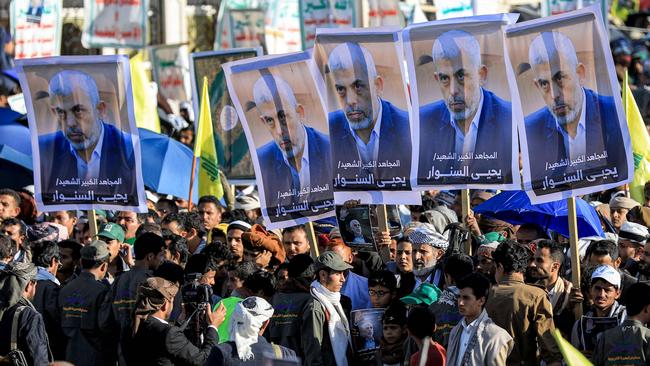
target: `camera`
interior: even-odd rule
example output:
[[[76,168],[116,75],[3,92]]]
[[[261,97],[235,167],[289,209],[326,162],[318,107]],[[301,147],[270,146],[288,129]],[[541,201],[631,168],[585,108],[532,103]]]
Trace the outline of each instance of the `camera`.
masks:
[[[204,284],[200,284],[199,281],[202,275],[199,273],[194,273],[186,275],[185,282],[181,290],[181,294],[183,303],[188,304],[195,304],[210,303],[212,296],[212,289],[210,285]]]

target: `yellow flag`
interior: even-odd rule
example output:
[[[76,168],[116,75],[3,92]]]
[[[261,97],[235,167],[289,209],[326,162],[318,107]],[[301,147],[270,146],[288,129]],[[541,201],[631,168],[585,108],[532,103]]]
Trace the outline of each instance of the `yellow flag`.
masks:
[[[634,175],[632,183],[630,185],[630,194],[633,199],[641,204],[644,204],[644,186],[647,181],[650,181],[650,137],[645,126],[643,119],[627,82],[627,73],[625,79],[625,91],[623,97],[623,102],[631,140],[634,159]]]
[[[555,329],[552,334],[564,358],[564,360],[567,366],[593,366],[593,364],[578,350],[562,337],[559,330]]]
[[[160,123],[157,111],[157,98],[152,91],[149,85],[149,81],[143,63],[143,52],[139,51],[135,56],[130,59],[130,65],[132,89],[134,104],[134,110],[137,127],[148,129],[160,134]]]
[[[210,109],[210,103],[208,91],[208,79],[204,76],[203,83],[202,94],[198,124],[198,130],[194,147],[194,154],[195,158],[199,158],[198,173],[198,186],[199,196],[212,195],[220,199],[224,195],[223,190],[218,172],[218,163]]]

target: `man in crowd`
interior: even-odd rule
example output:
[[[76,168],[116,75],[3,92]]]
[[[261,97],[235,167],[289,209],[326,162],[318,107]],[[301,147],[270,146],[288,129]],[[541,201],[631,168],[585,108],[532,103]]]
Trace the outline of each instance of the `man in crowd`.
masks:
[[[539,364],[538,354],[539,349],[541,358],[548,365],[560,365],[562,357],[552,334],[554,328],[552,307],[544,290],[524,283],[524,275],[529,259],[528,249],[513,241],[506,240],[492,253],[496,266],[496,278],[498,286],[492,288],[486,306],[486,311],[495,324],[506,330],[514,338],[514,347],[507,360],[507,365],[532,364]]]
[[[205,221],[201,214],[196,212],[188,212],[184,213],[184,227],[186,231],[185,238],[187,240],[188,250],[192,255],[201,253],[207,243],[206,238],[205,240],[206,232]],[[215,204],[212,203],[205,203],[206,209],[211,210]],[[204,216],[212,216],[205,214]]]
[[[415,352],[410,358],[410,365],[421,365],[425,346],[428,348],[424,365],[429,366],[444,365],[446,361],[446,353],[445,348],[434,340],[434,335],[436,328],[436,319],[431,309],[427,307],[417,306],[412,309],[408,312],[407,323],[407,328],[409,336],[415,343],[419,351]]]
[[[621,303],[625,304],[627,289],[638,280],[631,276],[627,272],[620,270],[621,258],[618,256],[619,252],[615,242],[608,240],[593,241],[586,250],[585,261],[588,269],[594,269],[602,265],[607,265],[616,269],[621,277]]]
[[[650,242],[646,242],[643,253],[640,260],[639,265],[639,271],[637,275],[637,279],[642,282],[650,282]]]
[[[203,221],[204,230],[209,233],[219,224],[221,223],[224,208],[216,197],[209,195],[200,198],[198,204],[197,208],[200,215]],[[207,241],[210,242],[212,238],[207,238]]]
[[[107,244],[110,255],[110,259],[107,279],[109,284],[113,282],[114,278],[127,271],[132,263],[131,246],[125,243],[125,233],[121,225],[113,223],[104,224],[97,235],[98,239]]]
[[[446,238],[440,234],[436,232],[431,224],[423,224],[411,231],[408,237],[413,246],[413,272],[415,276],[416,282],[414,287],[417,288],[421,283],[425,282],[434,284],[437,288],[443,288],[444,282],[444,274],[439,263],[445,252],[449,244]]]
[[[18,194],[13,190],[5,188],[0,189],[0,223],[5,220],[11,218],[16,218],[20,213],[20,205],[22,200]]]
[[[648,228],[642,225],[628,221],[622,225],[619,231],[618,245],[619,255],[621,262],[620,269],[627,271],[633,277],[637,275],[639,262],[640,261],[644,246],[650,235]]]
[[[61,323],[67,342],[66,355],[65,360],[74,364],[85,365],[113,365],[116,359],[115,350],[108,345],[116,344],[111,340],[111,336],[100,329],[100,310],[105,296],[109,289],[102,281],[107,272],[110,258],[110,253],[105,242],[97,240],[81,249],[81,264],[82,272],[60,291],[59,300]]]
[[[447,351],[447,364],[452,365],[505,365],[507,358],[514,346],[512,337],[503,329],[494,323],[487,313],[485,307],[490,289],[491,283],[487,277],[479,273],[474,273],[460,279],[456,284],[459,290],[458,307],[462,319],[451,331]]]
[[[396,279],[393,273],[385,270],[374,272],[371,273],[368,279],[368,292],[371,304],[373,308],[381,308],[385,309],[389,307],[395,298],[397,293],[397,284]]]
[[[36,279],[37,269],[32,263],[12,262],[5,266],[0,272],[0,355],[8,355],[12,347],[12,333],[15,332],[17,341],[16,345],[17,349],[23,352],[28,365],[48,365],[51,360],[47,335],[42,315],[35,310],[30,300],[34,297],[36,289]]]
[[[591,276],[589,291],[590,297],[593,302],[592,308],[586,312],[583,318],[577,320],[574,325],[571,336],[571,343],[578,349],[589,355],[594,351],[598,333],[606,329],[613,328],[622,323],[626,318],[627,314],[624,306],[618,303],[617,299],[621,296],[621,278],[620,274],[614,267],[606,265],[601,265],[594,270]],[[600,322],[599,328],[593,326],[593,321],[588,318],[608,318],[608,323]]]
[[[611,199],[609,203],[611,216],[611,221],[613,225],[617,231],[621,229],[622,225],[627,221],[627,213],[633,208],[640,205],[639,203],[630,198],[622,196],[618,196]]]
[[[345,281],[345,272],[353,267],[342,260],[340,254],[329,251],[319,256],[315,264],[316,268],[316,280],[312,282],[310,290],[313,300],[305,310],[302,331],[302,352],[305,356],[303,365],[347,366],[351,356],[351,341],[348,317],[342,303],[341,290]]]
[[[414,289],[416,280],[413,271],[413,246],[406,235],[398,240],[396,250],[396,267],[395,274],[398,281],[397,288],[398,286],[398,291],[397,296],[401,298],[411,293]]]
[[[493,259],[492,254],[499,244],[499,242],[493,241],[485,244],[481,244],[478,248],[476,253],[477,259],[476,271],[481,273],[488,277],[495,284],[495,278],[496,266]]]
[[[145,215],[141,214],[131,211],[119,211],[117,218],[117,223],[125,230],[123,242],[127,243],[131,245],[135,242],[136,236],[136,231],[140,225],[144,223],[145,219]]]
[[[13,240],[8,236],[0,233],[0,270],[4,268],[8,264],[12,261],[14,256],[16,252],[16,246]]]
[[[276,266],[284,262],[286,258],[284,249],[279,238],[274,233],[267,231],[263,226],[255,224],[249,231],[242,234],[242,240],[244,248],[244,261],[248,261],[256,264],[258,268],[273,271]]]
[[[340,292],[344,295],[351,299],[352,305],[352,310],[366,309],[371,307],[370,299],[368,291],[368,279],[355,273],[351,270],[345,273],[345,281]],[[337,253],[343,260],[348,265],[352,266],[354,258],[351,248],[346,245],[339,237],[330,241],[327,251],[331,251]]]
[[[232,255],[234,261],[240,263],[244,260],[244,246],[242,240],[242,235],[246,232],[250,232],[252,226],[246,222],[237,220],[239,221],[234,221],[229,224],[227,230],[227,241],[228,247]]]
[[[166,215],[161,221],[161,229],[165,230],[169,230],[173,234],[178,235],[184,237],[186,237],[188,230],[187,225],[185,221],[185,215],[180,213],[173,213],[173,212]]]
[[[294,226],[285,228],[282,233],[282,238],[285,251],[287,255],[287,259],[291,260],[295,256],[301,254],[309,254],[311,249],[307,235],[304,225]]]
[[[641,365],[650,363],[650,330],[647,326],[650,321],[650,286],[646,283],[636,283],[630,287],[629,294],[630,294],[628,303],[626,307],[627,317],[621,324],[612,329],[606,330],[599,335],[596,343],[593,360],[596,365],[615,364],[620,360],[624,359],[627,364],[636,364]]]
[[[77,275],[80,268],[80,252],[83,246],[78,242],[74,240],[64,240],[57,243],[59,248],[59,261],[60,265],[57,271],[56,276],[62,286],[64,286]]]
[[[24,222],[19,219],[15,218],[9,218],[2,221],[0,225],[0,232],[10,237],[13,241],[16,246],[16,250],[14,256],[14,260],[22,261],[26,261],[27,251],[26,245],[27,241],[27,227]]]
[[[77,215],[76,210],[70,210],[66,211],[57,211],[52,215],[53,219],[53,222],[66,227],[68,234],[68,238],[73,238],[75,234],[75,227],[77,223]]]

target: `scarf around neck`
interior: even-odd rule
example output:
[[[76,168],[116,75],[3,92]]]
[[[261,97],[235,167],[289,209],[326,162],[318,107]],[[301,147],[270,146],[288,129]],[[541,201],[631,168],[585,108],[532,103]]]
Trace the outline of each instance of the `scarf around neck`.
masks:
[[[329,317],[327,326],[330,339],[337,366],[348,366],[346,354],[348,346],[350,342],[350,332],[347,319],[340,302],[341,294],[337,292],[332,292],[327,289],[318,281],[313,281],[310,290],[311,294],[325,309],[329,313]]]

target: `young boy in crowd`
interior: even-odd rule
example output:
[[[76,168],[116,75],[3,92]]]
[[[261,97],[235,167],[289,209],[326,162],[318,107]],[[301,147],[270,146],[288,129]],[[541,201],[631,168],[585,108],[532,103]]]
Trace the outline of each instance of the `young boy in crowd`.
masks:
[[[408,335],[406,325],[406,307],[400,302],[396,302],[386,309],[382,319],[383,335],[380,342],[381,358],[382,365],[387,366],[402,366],[404,359],[404,344]]]

